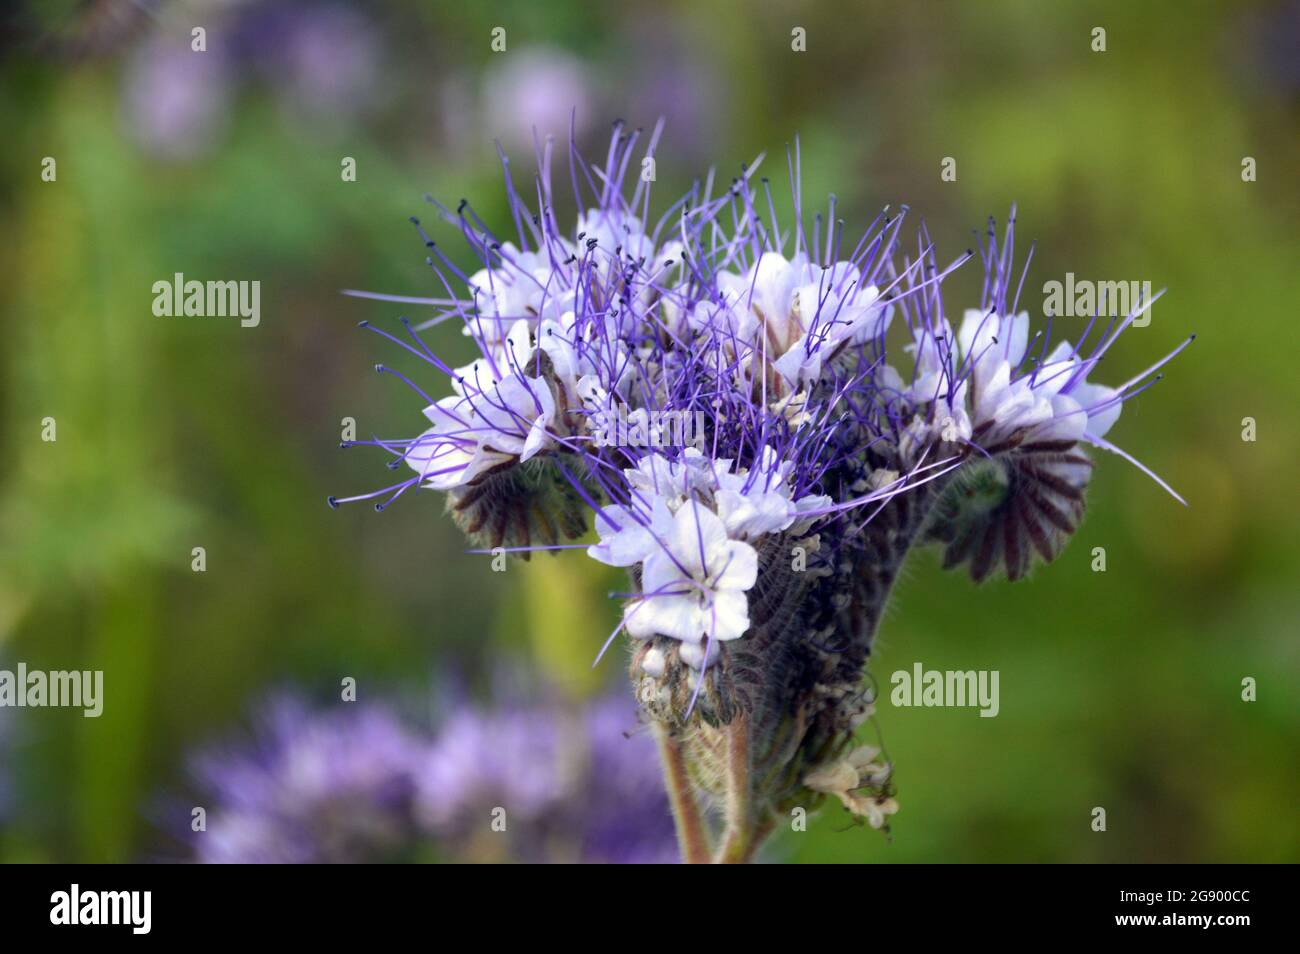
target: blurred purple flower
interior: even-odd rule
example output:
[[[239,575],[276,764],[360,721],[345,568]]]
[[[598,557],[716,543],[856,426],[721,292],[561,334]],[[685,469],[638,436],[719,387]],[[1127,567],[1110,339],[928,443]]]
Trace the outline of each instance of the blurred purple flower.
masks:
[[[334,123],[361,114],[374,98],[378,86],[381,40],[367,17],[358,10],[336,2],[289,1],[254,4],[240,14],[232,29],[232,54],[247,71],[264,76],[286,114],[315,123]]]
[[[360,114],[375,93],[380,55],[378,42],[367,20],[355,10],[332,5],[302,19],[285,52],[285,62],[288,68],[286,92],[293,98],[281,101],[300,106],[314,119]]]
[[[195,759],[194,774],[206,793],[207,829],[194,835],[196,859],[206,863],[303,863],[372,861],[398,857],[408,848],[413,832],[409,816],[415,769],[422,757],[423,743],[385,710],[360,706],[324,711],[308,709],[300,700],[275,700],[266,711],[258,741],[251,749],[207,752]]]
[[[1243,67],[1253,77],[1261,77],[1277,92],[1293,95],[1300,91],[1300,0],[1292,0],[1274,7],[1253,11],[1247,17],[1251,42],[1244,43],[1237,42],[1235,46],[1246,54],[1242,59]]]
[[[129,134],[146,151],[166,159],[192,159],[208,152],[225,128],[231,92],[228,64],[218,52],[192,52],[188,36],[153,35],[134,51],[127,66],[123,97],[124,119]]]
[[[588,797],[583,808],[583,858],[614,863],[676,863],[679,859],[674,827],[652,738],[645,730],[629,737],[627,727],[636,723],[635,707],[621,695],[598,702],[588,710],[586,719],[590,750],[589,776],[599,781],[597,798]]]
[[[726,107],[728,82],[707,49],[698,49],[699,42],[682,25],[648,17],[637,21],[631,34],[636,39],[616,65],[616,74],[609,79],[623,91],[626,114],[637,117],[661,117],[671,137],[671,154],[684,171],[696,164],[707,164],[725,139],[723,134],[731,111]]]
[[[602,699],[583,711],[541,704],[500,711],[462,709],[440,733],[418,784],[416,813],[444,843],[458,845],[459,856],[488,861],[501,848],[516,861],[578,861],[594,863],[671,863],[677,858],[674,830],[656,760],[655,746],[646,734],[630,732],[638,727],[635,709],[631,701],[619,696]],[[494,808],[505,810],[506,833],[492,832],[490,825]]]
[[[206,51],[193,51],[189,34],[153,34],[133,52],[126,73],[123,97],[126,125],[132,137],[147,151],[165,159],[188,160],[201,156],[215,145],[226,127],[230,103],[243,81],[259,77],[274,95],[282,111],[320,133],[361,114],[379,98],[381,38],[363,13],[335,2],[272,2],[244,4],[207,23]]]
[[[627,733],[637,725],[634,705],[621,697],[599,701],[585,711],[542,702],[498,711],[459,704],[430,738],[411,729],[383,709],[351,706],[321,712],[293,699],[279,699],[267,709],[257,743],[252,748],[205,752],[194,761],[194,773],[204,793],[197,803],[207,810],[206,830],[193,834],[194,857],[204,863],[292,863],[402,861],[433,857],[466,861],[672,862],[677,855],[673,827],[650,739]],[[494,810],[505,809],[505,832],[493,829]]]
[[[552,135],[562,141],[567,140],[571,117],[575,116],[579,136],[586,128],[586,117],[591,115],[591,78],[581,61],[563,52],[545,47],[524,48],[494,60],[484,85],[481,111],[490,137],[502,140],[505,144],[532,146],[534,127],[540,139]]]

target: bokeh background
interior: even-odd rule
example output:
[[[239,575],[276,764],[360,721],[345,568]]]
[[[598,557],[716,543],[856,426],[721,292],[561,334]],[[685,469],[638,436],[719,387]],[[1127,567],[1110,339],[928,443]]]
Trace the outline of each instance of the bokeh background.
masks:
[[[1018,585],[941,574],[933,553],[914,558],[883,626],[873,672],[883,687],[896,668],[999,669],[1002,713],[881,707],[877,722],[895,766],[901,809],[889,840],[830,808],[774,844],[771,857],[799,861],[1300,861],[1300,689],[1295,308],[1300,151],[1300,6],[1293,2],[912,4],[690,0],[595,5],[582,2],[50,2],[16,3],[6,14],[0,89],[0,222],[0,667],[105,670],[106,708],[99,720],[58,709],[0,710],[0,861],[120,861],[177,857],[188,826],[157,806],[191,799],[190,754],[218,739],[243,738],[264,699],[285,688],[337,707],[342,677],[418,721],[433,718],[445,689],[487,698],[504,667],[577,702],[620,683],[622,656],[589,666],[617,617],[614,576],[576,553],[491,573],[486,557],[469,556],[434,495],[410,495],[385,513],[324,502],[384,485],[383,453],[337,449],[346,416],[361,434],[407,435],[423,427],[418,399],[371,365],[401,358],[356,322],[420,318],[420,309],[342,297],[344,287],[422,296],[435,292],[408,215],[426,213],[425,191],[451,204],[468,195],[490,224],[507,225],[494,138],[526,176],[533,127],[562,136],[575,107],[580,143],[598,150],[616,117],[644,127],[667,118],[655,192],[664,200],[715,164],[727,175],[765,149],[773,182],[784,182],[784,144],[801,137],[805,197],[835,192],[850,228],[887,203],[907,203],[952,259],[986,220],[1019,203],[1019,248],[1039,240],[1024,302],[1041,318],[1041,283],[1065,277],[1148,281],[1171,290],[1111,352],[1106,382],[1120,382],[1198,331],[1161,384],[1128,405],[1112,435],[1184,493],[1186,509],[1117,457],[1099,461],[1085,524],[1060,560]],[[262,281],[262,324],[153,317],[151,284],[173,275]],[[975,299],[979,275],[969,267],[946,285],[950,310]],[[430,337],[446,354],[467,360],[469,343],[445,327]],[[192,27],[206,28],[207,53],[190,51]],[[1107,808],[1108,831],[1091,831],[1092,807]],[[807,29],[807,53],[791,52],[793,27]],[[57,443],[40,440],[43,417],[57,419]],[[1107,572],[1092,572],[1092,547],[1106,547]],[[1241,701],[1243,678],[1258,680],[1258,702]],[[492,28],[506,28],[507,52],[490,50]],[[940,181],[940,162],[955,157],[957,181]],[[44,156],[57,159],[57,181],[41,181]],[[191,571],[194,546],[206,548],[207,571]],[[1096,26],[1107,29],[1106,53],[1090,48]],[[342,158],[356,159],[356,182],[342,181]],[[1246,156],[1257,160],[1257,182],[1241,180]],[[1257,441],[1242,441],[1244,417],[1257,420]]]

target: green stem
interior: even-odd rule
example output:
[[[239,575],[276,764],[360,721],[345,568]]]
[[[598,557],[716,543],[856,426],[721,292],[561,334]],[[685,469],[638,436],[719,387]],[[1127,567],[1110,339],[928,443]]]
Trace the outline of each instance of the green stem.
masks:
[[[683,861],[689,864],[702,864],[710,862],[712,851],[705,828],[701,811],[687,769],[681,745],[664,726],[658,725],[656,729],[658,744],[665,777],[665,782],[676,825],[676,829]]]

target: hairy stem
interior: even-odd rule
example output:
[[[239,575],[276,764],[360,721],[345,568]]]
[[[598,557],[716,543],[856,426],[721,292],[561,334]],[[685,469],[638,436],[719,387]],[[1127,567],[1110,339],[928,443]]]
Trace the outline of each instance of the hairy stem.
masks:
[[[768,812],[761,819],[755,822],[749,845],[748,852],[740,859],[742,863],[749,863],[753,861],[758,851],[775,829],[777,821],[777,817],[774,813]]]
[[[723,841],[714,859],[716,863],[745,863],[753,857],[761,840],[753,806],[752,760],[750,746],[750,720],[747,714],[736,717],[728,727],[726,809],[726,826]]]
[[[673,812],[679,845],[683,861],[689,864],[709,864],[712,852],[699,805],[687,769],[681,745],[663,725],[657,725],[656,732],[667,791]]]

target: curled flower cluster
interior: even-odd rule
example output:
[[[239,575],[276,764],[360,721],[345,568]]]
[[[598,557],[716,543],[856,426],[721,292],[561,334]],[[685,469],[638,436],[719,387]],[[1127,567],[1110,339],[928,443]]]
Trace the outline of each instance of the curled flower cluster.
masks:
[[[410,725],[385,708],[353,705],[331,711],[315,710],[296,697],[285,697],[265,707],[257,745],[208,750],[195,757],[193,767],[207,813],[205,829],[192,835],[194,857],[203,863],[312,863],[425,860],[628,863],[671,861],[676,854],[668,805],[655,776],[652,744],[644,734],[634,734],[636,713],[625,698],[605,698],[580,711],[542,701],[498,710],[465,704],[452,710],[433,734]]]
[[[650,181],[630,177],[643,136],[619,125],[602,163],[589,164],[570,141],[567,172],[578,213],[576,228],[562,228],[552,187],[553,143],[538,144],[535,210],[524,200],[503,157],[514,234],[503,240],[463,201],[455,212],[433,203],[477,255],[483,268],[466,276],[418,224],[438,292],[428,299],[353,293],[429,307],[433,316],[391,339],[445,375],[451,395],[433,401],[419,388],[431,427],[412,439],[368,441],[414,472],[396,485],[349,500],[372,499],[381,510],[412,487],[446,491],[452,515],[478,548],[520,553],[561,549],[595,523],[589,557],[630,571],[620,627],[635,641],[631,674],[641,702],[682,760],[693,787],[745,806],[727,827],[758,830],[773,811],[830,793],[825,779],[855,751],[851,735],[871,707],[862,679],[876,626],[895,575],[913,543],[941,542],[947,566],[966,564],[977,581],[1001,565],[1012,580],[1025,575],[1035,555],[1051,561],[1078,524],[1092,467],[1085,445],[1122,453],[1105,439],[1125,401],[1142,391],[1169,357],[1118,388],[1089,382],[1098,362],[1150,301],[1101,326],[1095,316],[1076,341],[1052,345],[1051,325],[1033,334],[1017,300],[1024,275],[1013,270],[1015,214],[1000,240],[992,223],[979,245],[943,266],[923,226],[910,253],[900,238],[907,209],[882,211],[853,242],[834,206],[807,219],[800,191],[798,146],[788,158],[794,217],[783,229],[757,160],[724,185],[711,173],[651,222]],[[954,331],[945,314],[941,284],[954,269],[976,257],[984,264],[983,298]],[[478,350],[472,363],[456,368],[431,352],[417,331],[448,320],[459,323]],[[886,777],[866,771],[875,805],[888,797]],[[667,425],[699,421],[691,441]],[[654,129],[641,159],[653,159],[661,130]],[[610,431],[610,417],[642,425]],[[846,791],[841,799],[851,809],[867,803]]]

